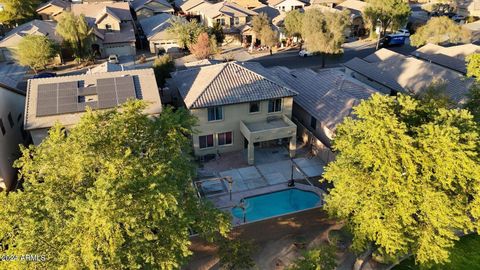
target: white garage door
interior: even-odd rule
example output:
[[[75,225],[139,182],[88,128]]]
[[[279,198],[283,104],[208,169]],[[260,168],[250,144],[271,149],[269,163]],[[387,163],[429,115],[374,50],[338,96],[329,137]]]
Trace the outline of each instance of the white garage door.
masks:
[[[105,54],[107,57],[112,54],[115,54],[119,56],[126,55],[135,55],[135,49],[129,43],[128,45],[110,46],[104,46]]]

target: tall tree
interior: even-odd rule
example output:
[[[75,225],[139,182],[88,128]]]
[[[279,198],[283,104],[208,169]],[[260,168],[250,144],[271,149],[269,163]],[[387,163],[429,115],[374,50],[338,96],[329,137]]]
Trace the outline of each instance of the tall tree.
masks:
[[[262,12],[258,15],[253,17],[252,22],[252,29],[256,36],[256,38],[261,40],[262,39],[262,35],[266,28],[271,28],[269,19],[267,15],[267,14]]]
[[[467,57],[467,76],[476,78],[476,83],[472,85],[469,91],[467,103],[465,104],[465,108],[469,110],[474,116],[477,123],[480,125],[480,54],[476,53]]]
[[[51,40],[44,36],[40,35],[28,35],[23,38],[19,44],[17,49],[15,53],[15,57],[20,65],[30,67],[36,74],[38,69],[44,69],[48,64],[52,62],[53,58],[57,55],[58,51],[56,46]]]
[[[417,29],[416,33],[410,37],[411,43],[414,46],[419,47],[429,43],[437,44],[445,42],[452,43],[468,42],[470,39],[470,35],[469,31],[465,29],[460,25],[457,24],[452,20],[447,17],[432,17],[427,23],[427,24]]]
[[[152,67],[153,67],[158,87],[163,87],[167,78],[170,78],[170,74],[174,69],[174,63],[171,57],[167,54],[155,59],[153,64]]]
[[[203,59],[207,59],[213,52],[211,41],[209,37],[208,33],[204,32],[199,35],[196,42],[189,47],[190,50],[195,57],[200,60]]]
[[[285,29],[287,36],[292,37],[301,37],[301,36],[303,21],[304,14],[298,10],[292,10],[287,13],[284,20]]]
[[[396,30],[402,26],[406,23],[411,12],[411,9],[407,1],[401,0],[367,0],[367,5],[363,12],[365,17],[368,21],[371,27],[371,31],[375,31],[378,24],[380,24],[380,34],[378,37],[377,45],[377,49],[379,48],[380,40],[385,36],[388,29]]]
[[[214,37],[217,44],[222,44],[225,38],[225,34],[224,34],[222,26],[218,23],[214,23],[213,27],[208,28],[208,33],[210,37]]]
[[[270,55],[272,55],[272,49],[277,43],[278,45],[278,33],[275,31],[270,27],[266,27],[262,29],[261,38],[261,43],[269,48]]]
[[[225,234],[229,227],[229,220],[224,215],[196,197],[191,181],[194,173],[194,168],[188,154],[191,150],[190,134],[195,121],[184,109],[174,112],[167,107],[159,117],[151,118],[143,113],[147,105],[139,101],[132,101],[117,109],[101,112],[88,111],[76,126],[66,131],[59,125],[54,126],[47,137],[40,145],[22,149],[23,155],[17,162],[23,182],[23,191],[0,194],[0,212],[0,241],[6,249],[1,254],[33,254],[44,255],[46,260],[34,263],[37,269],[179,269],[190,254],[189,228],[210,237],[218,233]],[[17,269],[33,268],[31,262],[18,260],[11,263],[2,262],[0,268]]]
[[[41,2],[41,0],[2,0],[3,9],[0,13],[0,23],[5,25],[9,25],[11,26],[25,21],[32,18],[36,16],[36,9]]]
[[[377,94],[355,108],[354,114],[355,118],[348,118],[337,128],[334,147],[338,154],[336,160],[328,165],[324,177],[334,185],[326,199],[326,208],[328,212],[347,221],[354,234],[354,247],[361,250],[369,246],[377,247],[379,253],[387,256],[400,257],[412,253],[419,264],[440,263],[448,260],[449,250],[459,238],[458,232],[472,232],[478,230],[480,213],[480,167],[478,149],[480,140],[471,114],[465,110],[436,108],[407,96],[390,97]]]
[[[188,22],[183,19],[174,19],[172,23],[168,30],[171,33],[177,35],[179,41],[179,46],[185,49],[189,48],[190,45],[194,44],[197,40],[198,36],[202,33],[207,32],[207,29],[201,24],[194,20]]]
[[[78,58],[83,59],[90,55],[91,50],[90,45],[93,31],[94,30],[89,27],[84,15],[82,14],[78,16],[71,12],[64,12],[59,19],[58,23],[56,27],[56,33],[63,38],[64,41],[69,43],[75,51],[75,56]]]
[[[319,9],[310,9],[305,12],[303,19],[302,36],[305,42],[305,46],[308,51],[312,53],[322,53],[322,67],[325,67],[325,54],[334,54],[341,53],[342,49],[341,47],[345,40],[345,30],[349,23],[349,17],[347,12],[336,13],[330,12],[323,12]]]

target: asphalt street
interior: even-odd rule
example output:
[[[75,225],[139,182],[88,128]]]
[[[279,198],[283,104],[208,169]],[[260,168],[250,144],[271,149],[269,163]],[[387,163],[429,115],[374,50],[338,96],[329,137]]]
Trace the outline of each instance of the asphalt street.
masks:
[[[275,54],[271,56],[269,55],[249,60],[261,63],[264,67],[283,66],[290,68],[307,68],[318,69],[322,68],[322,59],[320,55],[316,55],[307,57],[300,57],[298,54],[298,50],[288,51]],[[344,47],[344,54],[332,56],[327,56],[325,62],[325,68],[330,68],[341,67],[342,64],[356,57],[363,58],[375,52],[375,43],[366,43],[356,41],[358,42],[346,43]],[[406,44],[402,46],[389,47],[390,50],[406,55],[410,55],[416,48]]]

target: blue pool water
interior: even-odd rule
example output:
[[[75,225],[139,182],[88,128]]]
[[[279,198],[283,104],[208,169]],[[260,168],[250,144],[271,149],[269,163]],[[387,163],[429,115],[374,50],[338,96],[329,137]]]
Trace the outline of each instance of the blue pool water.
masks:
[[[256,196],[245,198],[246,214],[246,221],[248,222],[268,218],[274,216],[281,215],[297,211],[314,207],[320,200],[320,197],[314,193],[293,188],[286,190],[264,194]],[[239,219],[243,221],[243,210],[239,207],[234,207],[232,210],[232,214]]]

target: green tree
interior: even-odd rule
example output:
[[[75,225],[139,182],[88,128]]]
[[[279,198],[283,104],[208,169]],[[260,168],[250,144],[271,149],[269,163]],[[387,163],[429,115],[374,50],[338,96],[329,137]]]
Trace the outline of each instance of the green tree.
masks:
[[[480,80],[480,54],[476,53],[467,57],[467,76],[476,78],[476,83],[473,84],[470,89],[467,97],[468,99],[464,107],[469,110],[474,116],[476,122],[480,124],[480,84],[479,86]]]
[[[198,36],[202,33],[207,32],[208,28],[207,30],[202,24],[200,24],[195,20],[193,20],[188,22],[183,19],[177,19],[173,20],[171,25],[168,29],[168,33],[169,32],[176,35],[178,39],[179,46],[185,49],[189,48],[192,44],[196,43]]]
[[[17,49],[15,53],[15,57],[20,65],[30,67],[36,74],[38,69],[44,69],[48,64],[52,62],[53,58],[57,55],[58,51],[56,45],[50,40],[46,37],[41,35],[28,35],[23,38],[19,44]]]
[[[470,33],[460,25],[458,25],[452,20],[447,17],[432,17],[427,23],[427,24],[417,29],[416,33],[412,35],[410,39],[413,46],[419,47],[429,43],[437,44],[445,42],[452,43],[468,42],[470,39]]]
[[[258,15],[253,17],[252,22],[252,29],[255,34],[257,39],[262,40],[262,35],[265,31],[265,29],[270,28],[271,30],[269,19],[266,13],[261,13]]]
[[[229,227],[229,220],[225,215],[196,197],[192,184],[194,168],[188,154],[191,150],[190,134],[195,121],[187,111],[166,108],[159,117],[151,118],[144,114],[147,105],[140,101],[130,101],[118,109],[99,112],[88,111],[77,124],[66,132],[60,125],[56,125],[49,131],[49,135],[40,145],[22,149],[23,156],[16,162],[24,185],[22,191],[0,194],[0,230],[0,239],[8,254],[32,254],[45,255],[45,261],[34,263],[37,269],[179,269],[191,253],[188,229],[190,229],[209,237],[219,233],[225,235]],[[27,269],[33,267],[31,262],[17,260],[16,262],[0,264],[0,269]]]
[[[214,37],[216,42],[219,44],[222,44],[225,38],[225,35],[223,31],[222,27],[218,22],[214,23],[213,27],[208,28],[208,33],[211,38]]]
[[[287,13],[284,20],[285,29],[287,36],[292,37],[301,37],[301,33],[302,29],[303,21],[304,14],[298,10],[292,10]]]
[[[171,57],[167,54],[155,59],[153,64],[152,67],[153,67],[158,87],[163,87],[167,78],[170,78],[170,74],[174,69],[174,63]]]
[[[255,264],[252,258],[252,255],[254,247],[251,242],[238,239],[233,240],[225,238],[220,241],[219,246],[218,255],[220,259],[219,264],[224,269],[231,270],[235,270],[252,269],[255,265]]]
[[[480,55],[479,53],[476,53],[469,55],[466,60],[467,60],[467,76],[472,77],[476,77],[478,81],[479,79],[480,81]]]
[[[335,251],[335,247],[327,245],[323,245],[321,246],[304,252],[302,256],[294,261],[292,265],[287,270],[334,270],[337,265],[335,258],[336,256]]]
[[[331,12],[323,12],[318,9],[310,9],[305,12],[303,20],[302,35],[305,42],[305,48],[312,53],[322,53],[322,67],[325,67],[325,54],[337,54],[343,52],[341,47],[345,40],[344,32],[349,23],[349,19],[348,12],[335,13]]]
[[[458,232],[468,233],[478,230],[480,213],[480,169],[479,156],[477,151],[480,140],[471,114],[465,110],[440,108],[433,110],[429,104],[425,104],[408,96],[389,97],[377,94],[370,99],[361,103],[354,110],[354,118],[348,118],[337,127],[334,148],[338,153],[336,160],[328,165],[324,177],[334,185],[326,199],[325,208],[329,213],[347,221],[354,235],[353,247],[360,250],[371,246],[376,247],[379,254],[398,258],[412,253],[419,264],[442,263],[448,260],[450,250],[458,238]]]
[[[388,29],[393,31],[398,29],[406,23],[411,12],[411,9],[407,1],[401,0],[367,0],[367,5],[364,11],[364,17],[368,22],[371,28],[369,32],[374,33],[378,23],[380,27],[380,34],[378,37],[377,45],[377,49],[379,48],[379,44],[381,39],[385,36]]]
[[[35,17],[36,13],[36,8],[41,2],[41,0],[2,0],[3,9],[0,13],[0,23],[6,25],[10,25],[10,26],[27,21],[28,20]]]
[[[272,54],[272,49],[277,43],[278,45],[278,33],[275,31],[270,27],[266,27],[262,29],[261,39],[261,43],[269,48],[270,54],[271,56]]]
[[[77,16],[71,12],[64,12],[60,17],[58,23],[56,27],[56,33],[63,38],[63,40],[72,46],[75,52],[75,55],[77,58],[84,59],[89,56],[91,51],[90,46],[93,30],[89,27],[84,15],[82,14]]]

